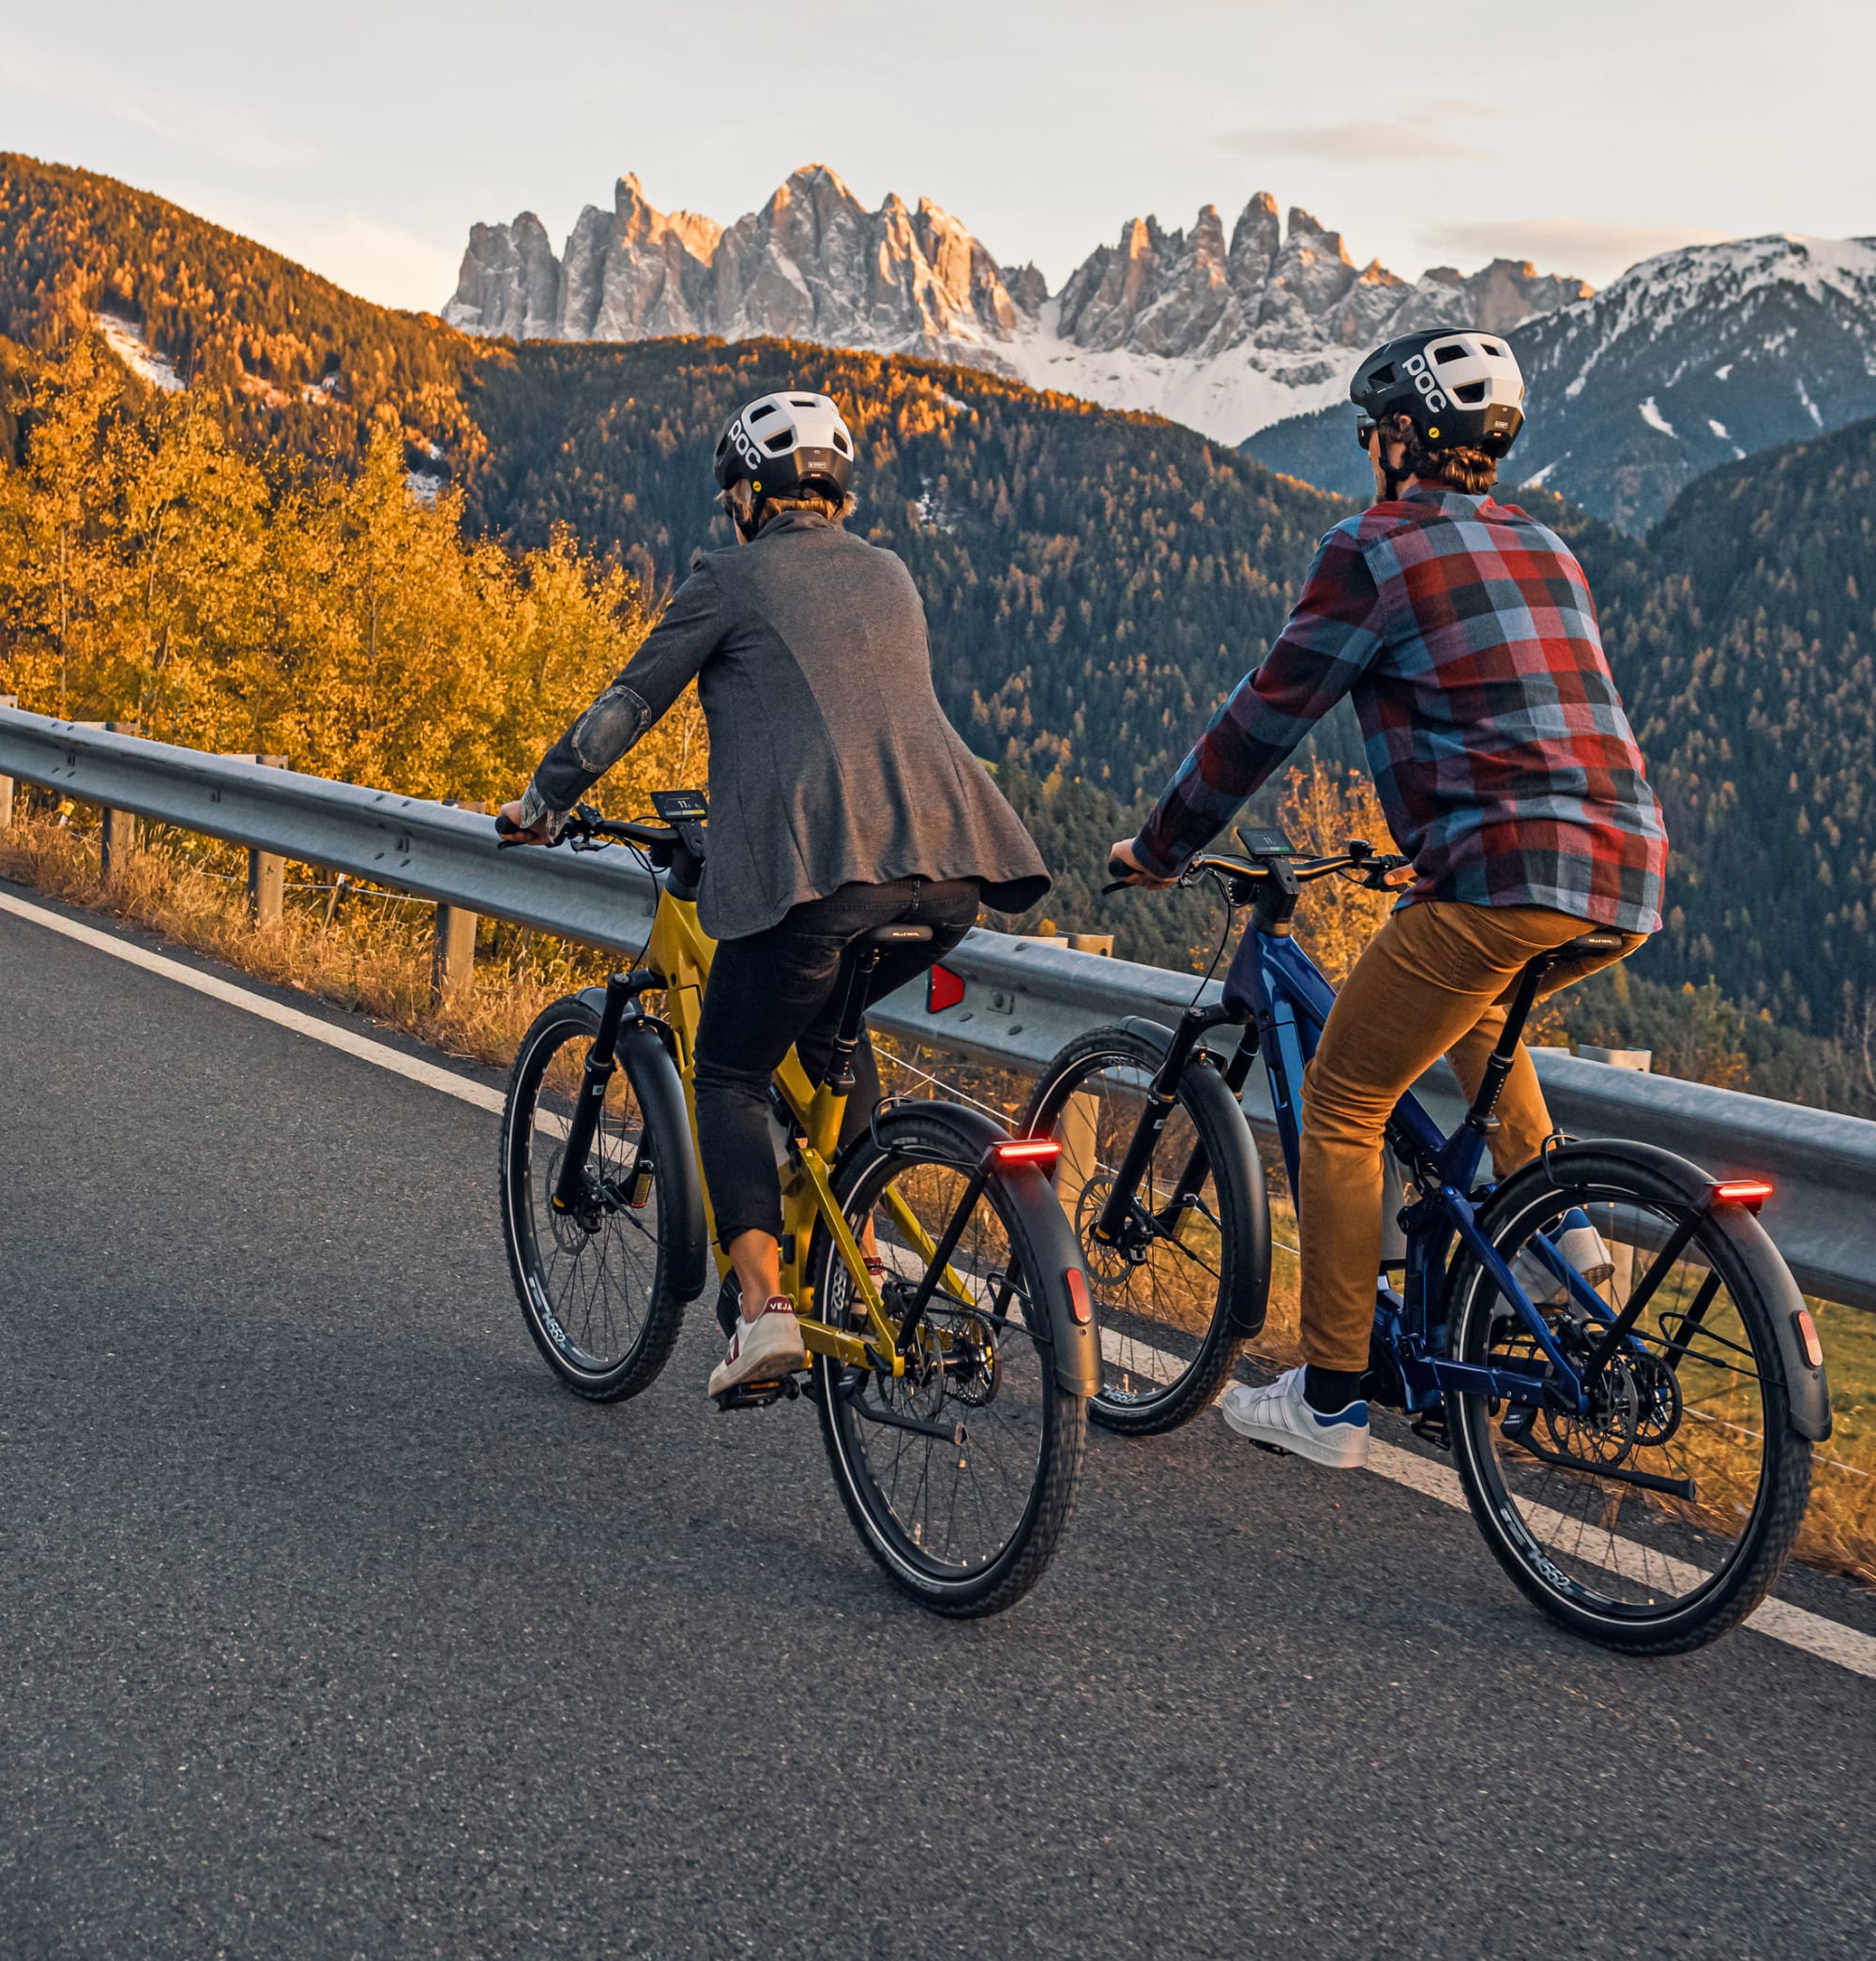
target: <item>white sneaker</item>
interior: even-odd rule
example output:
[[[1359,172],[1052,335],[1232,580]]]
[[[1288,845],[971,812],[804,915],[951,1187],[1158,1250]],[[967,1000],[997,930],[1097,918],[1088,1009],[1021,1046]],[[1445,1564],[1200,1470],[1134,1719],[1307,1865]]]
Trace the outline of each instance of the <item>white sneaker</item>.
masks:
[[[794,1303],[785,1296],[773,1296],[753,1320],[740,1319],[732,1335],[724,1360],[711,1372],[706,1392],[713,1398],[731,1389],[751,1382],[775,1382],[806,1365],[806,1352]]]
[[[1572,1208],[1565,1214],[1559,1229],[1550,1235],[1557,1251],[1591,1289],[1598,1288],[1614,1275],[1614,1261],[1606,1242],[1581,1208]],[[1518,1253],[1512,1263],[1512,1273],[1535,1305],[1564,1305],[1571,1297],[1567,1287],[1528,1245]]]
[[[1363,1468],[1367,1461],[1370,1443],[1367,1400],[1359,1398],[1332,1415],[1317,1411],[1303,1398],[1304,1368],[1292,1368],[1267,1386],[1232,1385],[1220,1400],[1221,1413],[1227,1425],[1241,1435],[1335,1469]]]

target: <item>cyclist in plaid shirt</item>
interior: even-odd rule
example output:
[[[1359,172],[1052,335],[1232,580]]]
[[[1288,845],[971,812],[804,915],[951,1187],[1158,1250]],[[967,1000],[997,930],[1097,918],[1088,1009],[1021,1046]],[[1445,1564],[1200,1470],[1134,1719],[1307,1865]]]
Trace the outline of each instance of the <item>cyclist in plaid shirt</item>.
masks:
[[[1471,1094],[1504,1021],[1504,1000],[1527,960],[1602,926],[1623,935],[1622,951],[1560,961],[1546,978],[1549,993],[1623,956],[1660,926],[1666,841],[1660,813],[1602,650],[1592,596],[1580,564],[1555,533],[1490,495],[1499,460],[1521,427],[1523,383],[1508,349],[1490,334],[1441,331],[1406,336],[1368,356],[1352,386],[1378,502],[1327,533],[1290,621],[1262,664],[1238,686],[1180,767],[1135,839],[1116,844],[1112,856],[1143,884],[1170,882],[1344,694],[1352,698],[1389,828],[1415,868],[1411,890],[1346,981],[1306,1076],[1300,1193],[1303,1367],[1266,1389],[1229,1391],[1224,1414],[1241,1432],[1338,1466],[1366,1461],[1368,1411],[1361,1392],[1382,1244],[1383,1129],[1397,1098],[1444,1051]],[[1529,1057],[1521,1049],[1499,1105],[1492,1157],[1502,1178],[1536,1155],[1551,1127]]]

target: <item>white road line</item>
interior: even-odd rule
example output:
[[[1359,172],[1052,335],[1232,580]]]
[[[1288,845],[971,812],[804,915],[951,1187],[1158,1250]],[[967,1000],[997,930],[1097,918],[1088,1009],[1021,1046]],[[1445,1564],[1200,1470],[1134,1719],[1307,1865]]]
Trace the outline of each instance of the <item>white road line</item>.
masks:
[[[31,922],[119,959],[477,1108],[499,1114],[506,1101],[502,1093],[383,1043],[377,1042],[176,961],[0,892],[0,911]]]
[[[0,892],[0,910],[406,1079],[498,1115],[506,1101],[501,1093],[447,1070],[49,911]],[[1763,1603],[1745,1625],[1869,1679],[1876,1679],[1876,1638],[1775,1598]],[[1467,1509],[1463,1492],[1454,1471],[1372,1438],[1369,1470],[1450,1507]],[[1103,1350],[1111,1361],[1121,1361],[1124,1349],[1130,1365],[1171,1375],[1183,1365],[1174,1358],[1103,1331]],[[1616,1546],[1642,1559],[1642,1548],[1619,1540]]]
[[[1863,1676],[1876,1680],[1876,1637],[1773,1597],[1763,1602],[1744,1623],[1747,1627]],[[1371,1437],[1367,1470],[1446,1506],[1462,1511],[1470,1510],[1459,1477],[1452,1468],[1388,1443],[1377,1436]],[[1153,1380],[1169,1380],[1184,1366],[1177,1358],[1103,1330],[1103,1351],[1112,1363],[1124,1363]],[[1612,1539],[1611,1553],[1633,1572],[1641,1572],[1651,1559],[1660,1561],[1635,1542],[1620,1537]]]

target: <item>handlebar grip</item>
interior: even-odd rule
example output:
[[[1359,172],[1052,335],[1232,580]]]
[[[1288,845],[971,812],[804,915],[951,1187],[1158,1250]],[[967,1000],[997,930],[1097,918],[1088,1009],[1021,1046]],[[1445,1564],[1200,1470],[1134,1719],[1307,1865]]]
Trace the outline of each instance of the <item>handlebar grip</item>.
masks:
[[[494,818],[494,827],[498,837],[507,837],[519,834],[523,828],[499,811]]]

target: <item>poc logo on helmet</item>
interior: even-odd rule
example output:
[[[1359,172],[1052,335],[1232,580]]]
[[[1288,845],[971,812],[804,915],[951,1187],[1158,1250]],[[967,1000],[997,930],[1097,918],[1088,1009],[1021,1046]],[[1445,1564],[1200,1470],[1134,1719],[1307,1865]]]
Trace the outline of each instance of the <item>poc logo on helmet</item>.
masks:
[[[1430,411],[1443,412],[1446,405],[1446,399],[1423,354],[1415,354],[1407,359],[1403,366]]]

